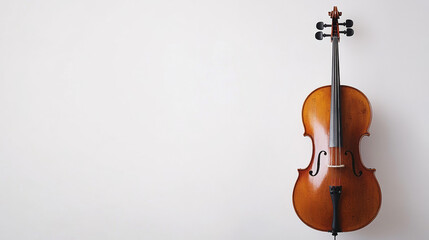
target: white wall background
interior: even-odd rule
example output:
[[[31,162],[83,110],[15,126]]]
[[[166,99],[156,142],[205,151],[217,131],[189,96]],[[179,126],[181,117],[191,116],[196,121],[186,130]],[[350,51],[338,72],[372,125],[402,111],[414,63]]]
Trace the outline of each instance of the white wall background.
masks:
[[[311,139],[302,137],[301,109],[304,99],[313,89],[330,83],[331,52],[329,40],[321,42],[314,39],[315,23],[321,20],[329,22],[328,12],[335,3],[343,13],[343,19],[350,18],[355,21],[355,36],[341,40],[340,51],[342,83],[360,88],[371,100],[374,114],[370,137],[362,141],[361,148],[365,165],[379,169],[376,174],[383,190],[383,203],[379,215],[367,228],[351,233],[340,234],[340,239],[427,239],[429,210],[428,204],[429,148],[428,76],[429,50],[427,24],[429,1],[294,1],[278,0],[258,1],[218,0],[214,1],[172,0],[146,1],[47,1],[0,1],[0,239],[26,240],[147,239],[213,240],[262,239],[332,239],[329,234],[310,229],[300,221],[293,210],[291,196],[298,168],[307,167],[311,153]]]

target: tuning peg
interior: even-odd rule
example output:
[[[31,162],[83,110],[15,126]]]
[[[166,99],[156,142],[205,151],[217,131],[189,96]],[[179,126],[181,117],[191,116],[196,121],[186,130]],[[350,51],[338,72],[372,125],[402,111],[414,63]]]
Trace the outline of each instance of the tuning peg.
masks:
[[[345,31],[341,31],[339,32],[347,35],[345,36],[349,36],[349,37],[354,35],[354,30],[350,28],[346,29]]]
[[[347,28],[353,27],[353,21],[349,19],[347,19],[345,23]]]
[[[329,24],[325,24],[322,22],[318,22],[316,25],[316,27],[318,30],[322,30],[326,27],[331,27],[331,25]]]
[[[349,19],[347,19],[346,22],[338,24],[340,25],[347,26],[345,27],[349,28],[353,26],[353,21]]]
[[[329,34],[325,34],[321,31],[317,31],[319,32],[316,32],[315,37],[317,40],[321,40],[325,37],[330,36]]]

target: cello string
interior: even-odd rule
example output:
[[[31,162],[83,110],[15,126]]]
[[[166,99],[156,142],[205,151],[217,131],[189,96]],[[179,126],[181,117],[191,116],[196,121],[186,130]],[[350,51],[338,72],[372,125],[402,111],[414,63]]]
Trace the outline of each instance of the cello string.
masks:
[[[336,125],[336,140],[337,144],[336,153],[336,165],[338,165],[338,149],[339,145],[338,138],[338,82],[337,67],[338,69],[337,63],[338,65],[337,56],[338,58],[337,51],[338,41],[337,37],[335,37],[334,42],[334,72],[335,90],[335,109],[336,113],[335,115],[337,124]]]
[[[338,164],[342,165],[341,164],[341,160],[339,163],[339,161],[341,157],[341,153],[340,148],[341,150],[340,133],[340,123],[341,125],[340,116],[340,89],[339,74],[338,70],[339,66],[338,57],[338,38],[336,38],[335,45],[335,88],[336,92],[335,93],[336,107],[337,127],[336,125],[337,129],[336,128],[337,134],[337,167],[338,167],[340,166]],[[341,171],[341,169],[337,168],[335,172],[335,173],[337,180],[337,184],[335,185],[339,185],[339,180],[338,171]]]
[[[338,51],[338,37],[335,42],[335,71],[336,91],[336,106],[337,106],[336,110],[337,126],[337,145],[338,143],[337,150],[337,167],[339,167],[340,164],[341,166],[341,149],[340,128],[341,124],[340,117],[340,92],[339,71],[339,61],[338,56],[339,58]],[[337,181],[337,185],[341,184],[340,183],[340,177],[337,171],[341,171],[341,169],[337,168],[336,171]]]
[[[338,112],[338,97],[338,92],[337,73],[336,68],[337,70],[337,45],[338,41],[337,37],[334,37],[333,46],[333,57],[334,61],[333,65],[334,69],[333,68],[334,92],[334,104],[335,108],[332,110],[335,111],[335,118],[334,120],[336,124],[334,125],[335,127],[335,138],[336,143],[335,154],[335,164],[337,167],[338,161],[338,116],[337,118]],[[335,185],[337,185],[337,168],[334,168],[334,171]]]
[[[342,143],[341,142],[341,110],[340,106],[341,98],[340,92],[341,93],[340,79],[339,66],[339,53],[338,44],[337,42],[336,52],[337,64],[336,62],[337,68],[336,67],[337,75],[337,82],[338,80],[337,87],[338,85],[337,92],[337,98],[338,112],[337,116],[338,126],[337,124],[338,130],[338,147],[339,163],[340,167],[342,165],[341,156],[342,153],[341,148]],[[341,183],[341,171],[342,171],[341,167],[339,168],[338,169],[339,173],[338,174],[338,184],[340,187]]]
[[[338,84],[337,82],[338,87],[337,91],[338,109],[337,119],[338,123],[338,129],[339,157],[339,164],[341,167],[342,163],[342,150],[341,145],[342,147],[341,135],[342,137],[341,128],[342,124],[341,119],[341,88],[340,81],[339,62],[339,53],[338,44],[337,42],[336,52],[337,64],[336,62],[337,68],[336,67],[337,74],[337,78]],[[341,185],[341,175],[342,169],[340,168],[338,169],[339,173],[338,180],[338,185]]]

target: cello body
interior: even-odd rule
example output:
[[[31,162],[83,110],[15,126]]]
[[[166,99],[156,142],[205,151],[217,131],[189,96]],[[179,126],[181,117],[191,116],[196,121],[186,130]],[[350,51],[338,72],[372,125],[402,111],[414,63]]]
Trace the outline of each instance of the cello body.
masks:
[[[329,148],[329,142],[331,86],[326,86],[317,89],[310,94],[304,102],[302,110],[302,118],[305,130],[304,135],[312,138],[313,152],[311,161],[307,168],[298,170],[299,174],[293,193],[293,202],[296,213],[302,221],[312,228],[323,231],[332,231],[333,207],[331,196],[327,190],[332,183],[336,183],[342,185],[342,191],[338,208],[338,216],[340,224],[341,232],[357,230],[367,225],[377,216],[381,203],[381,192],[378,182],[374,175],[375,169],[368,169],[362,163],[359,152],[359,142],[362,137],[369,134],[368,130],[371,120],[371,109],[369,101],[363,93],[356,89],[348,86],[341,86],[341,113],[343,136],[343,143],[341,152],[343,168],[331,168],[327,167],[332,159],[333,152],[326,151],[326,156],[323,151]],[[310,175],[310,171],[316,172],[319,164],[319,172],[314,176]]]
[[[332,28],[331,34],[325,34],[321,31],[316,33],[316,39],[321,40],[325,37],[330,36],[332,44],[332,74],[331,85],[318,88],[308,95],[303,105],[302,112],[302,118],[305,131],[303,136],[309,136],[312,141],[313,149],[310,164],[304,169],[298,169],[298,177],[293,192],[293,203],[296,213],[303,222],[314,229],[331,232],[335,239],[339,232],[344,232],[356,230],[365,227],[376,217],[381,205],[381,189],[375,177],[375,169],[366,168],[362,162],[359,150],[360,139],[364,136],[370,136],[368,131],[371,121],[371,106],[366,96],[360,91],[352,87],[340,85],[339,56],[339,47],[340,32],[350,37],[355,33],[351,28],[354,21],[348,20],[343,23],[337,22],[341,14],[335,6],[332,12],[328,12],[332,19],[332,24],[317,23],[316,27],[321,30],[328,26]],[[338,26],[347,26],[347,31],[340,31]]]

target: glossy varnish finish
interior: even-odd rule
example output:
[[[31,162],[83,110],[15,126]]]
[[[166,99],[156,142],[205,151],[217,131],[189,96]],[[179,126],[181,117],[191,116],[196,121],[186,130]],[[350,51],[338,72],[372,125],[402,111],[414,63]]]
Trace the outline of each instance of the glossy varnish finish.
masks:
[[[363,93],[353,87],[343,86],[340,89],[341,98],[342,148],[329,148],[330,117],[331,85],[315,89],[305,100],[302,111],[302,117],[305,130],[304,135],[312,138],[313,148],[312,160],[306,169],[298,169],[299,175],[293,191],[293,201],[296,213],[304,223],[313,228],[324,231],[332,231],[333,208],[329,189],[330,185],[342,186],[342,191],[339,203],[339,215],[340,227],[342,232],[357,230],[367,225],[377,216],[381,203],[381,191],[378,183],[374,175],[375,169],[366,168],[362,163],[359,152],[359,141],[365,135],[369,135],[368,130],[371,120],[371,108],[368,100]],[[314,176],[310,176],[310,171],[314,174],[317,168],[319,154],[320,156],[320,167],[318,173]],[[328,167],[341,158],[341,167]],[[318,153],[325,151],[326,155]],[[355,160],[352,161],[352,154]]]

